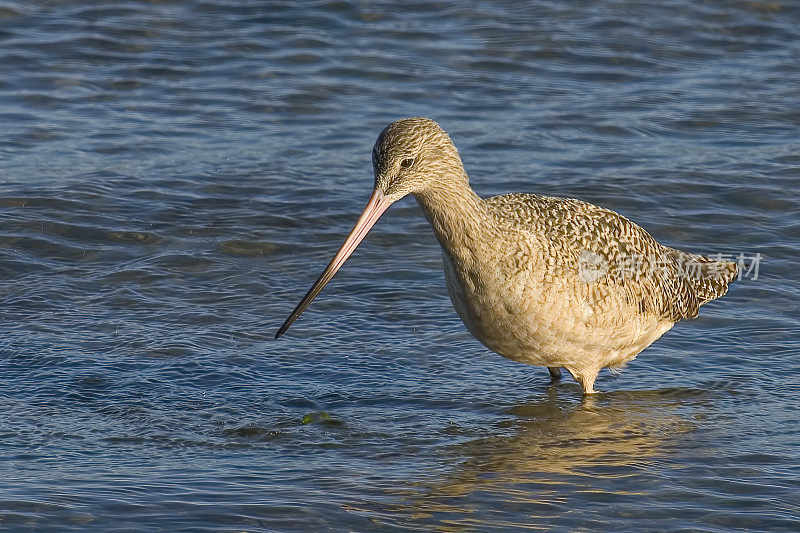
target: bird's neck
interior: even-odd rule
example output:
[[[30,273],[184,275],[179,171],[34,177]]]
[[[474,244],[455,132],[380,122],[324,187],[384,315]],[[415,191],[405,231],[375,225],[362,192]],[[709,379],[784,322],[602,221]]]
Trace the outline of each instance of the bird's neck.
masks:
[[[439,181],[427,190],[413,194],[431,225],[440,244],[444,249],[452,253],[461,248],[470,247],[472,243],[482,240],[490,218],[489,212],[484,200],[477,195],[471,188],[465,174],[456,179]]]

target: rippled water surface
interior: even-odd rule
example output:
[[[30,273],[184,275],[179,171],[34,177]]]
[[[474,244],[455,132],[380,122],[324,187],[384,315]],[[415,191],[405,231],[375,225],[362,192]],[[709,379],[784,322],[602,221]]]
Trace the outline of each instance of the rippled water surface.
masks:
[[[0,1],[0,529],[11,531],[90,530],[101,531],[444,530],[786,530],[800,529],[800,392],[798,253],[800,246],[800,5],[793,1],[413,2],[401,8],[390,2],[119,1]],[[623,212],[668,245],[697,252],[760,255],[759,272],[736,282],[727,296],[702,308],[701,318],[679,324],[618,375],[603,371],[596,385],[603,392],[585,402],[572,379],[552,387],[545,369],[510,362],[486,350],[466,332],[449,303],[441,273],[438,245],[413,199],[392,208],[321,297],[279,342],[271,337],[347,234],[372,189],[370,150],[379,129],[398,117],[434,117],[451,133],[479,194],[519,191],[578,197]]]

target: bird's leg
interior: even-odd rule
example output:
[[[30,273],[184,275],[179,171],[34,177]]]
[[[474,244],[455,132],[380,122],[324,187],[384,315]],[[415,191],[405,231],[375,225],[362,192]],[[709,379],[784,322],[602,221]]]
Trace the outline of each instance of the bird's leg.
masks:
[[[590,369],[589,373],[583,373],[573,369],[567,368],[567,369],[576,381],[582,386],[584,395],[596,394],[594,393],[598,392],[594,390],[593,385],[599,371],[599,370],[592,372]]]
[[[548,370],[552,380],[557,381],[561,379],[562,375],[561,371],[559,367],[548,367]]]

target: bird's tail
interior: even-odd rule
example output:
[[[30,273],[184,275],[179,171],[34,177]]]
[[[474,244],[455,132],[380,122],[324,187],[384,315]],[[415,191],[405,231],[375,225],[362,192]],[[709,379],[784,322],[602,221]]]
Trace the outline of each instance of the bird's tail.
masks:
[[[723,296],[727,291],[729,286],[736,278],[738,270],[736,263],[724,260],[711,258],[674,249],[668,247],[667,254],[678,267],[692,289],[700,305]]]

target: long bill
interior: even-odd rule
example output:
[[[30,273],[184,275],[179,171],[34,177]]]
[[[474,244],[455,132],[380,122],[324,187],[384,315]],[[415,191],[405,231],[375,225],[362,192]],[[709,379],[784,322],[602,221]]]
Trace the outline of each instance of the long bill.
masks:
[[[391,204],[377,188],[371,196],[367,205],[354,227],[334,257],[316,281],[279,329],[275,335],[275,340],[282,336],[307,308],[346,261],[379,218]]]

